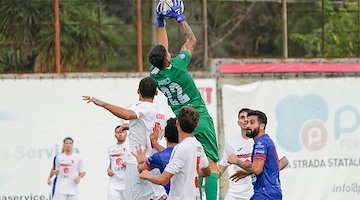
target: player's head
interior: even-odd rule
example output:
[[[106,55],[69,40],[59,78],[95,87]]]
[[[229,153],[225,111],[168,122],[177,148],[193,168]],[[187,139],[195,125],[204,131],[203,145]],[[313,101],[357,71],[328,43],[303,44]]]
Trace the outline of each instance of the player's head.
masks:
[[[124,127],[123,129],[119,128],[122,126],[120,125],[116,126],[116,127],[114,131],[115,131],[115,138],[116,138],[118,143],[120,144],[124,142],[126,140],[128,127]]]
[[[251,110],[248,108],[242,108],[238,113],[238,124],[241,128],[245,130],[246,129],[247,119],[247,113]]]
[[[145,98],[155,98],[153,97],[157,94],[156,83],[151,77],[146,77],[142,79],[139,84],[139,90],[138,90],[141,96]]]
[[[183,132],[190,133],[192,133],[196,127],[198,123],[200,117],[198,111],[196,111],[193,107],[189,106],[183,106],[179,111],[177,116],[178,124]]]
[[[170,64],[171,56],[163,45],[157,45],[153,47],[149,53],[148,58],[149,62],[155,67],[156,67],[161,70],[168,66],[169,62]]]
[[[246,136],[253,138],[257,136],[260,132],[265,130],[267,122],[267,118],[265,114],[263,112],[256,110],[252,110],[248,112],[248,122],[246,126],[247,130],[246,131]]]
[[[66,137],[63,141],[63,147],[64,151],[71,151],[73,146],[73,139],[70,137]]]
[[[166,137],[168,142],[174,143],[178,143],[178,131],[176,125],[176,118],[171,118],[167,120],[167,124],[165,128],[165,137]]]

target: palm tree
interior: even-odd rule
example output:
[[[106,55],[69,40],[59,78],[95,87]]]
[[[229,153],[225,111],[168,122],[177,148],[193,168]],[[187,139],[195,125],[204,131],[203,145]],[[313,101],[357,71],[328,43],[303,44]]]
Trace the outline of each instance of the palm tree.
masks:
[[[54,40],[53,17],[53,2],[41,2],[21,0],[4,0],[0,2],[0,40],[0,71],[19,71],[50,72],[54,72]],[[116,52],[115,48],[119,43],[118,34],[113,29],[102,28],[101,24],[111,23],[116,19],[104,16],[104,6],[98,2],[78,2],[65,2],[60,4],[61,44],[61,59],[62,71],[99,70],[103,68],[104,64],[116,56]]]

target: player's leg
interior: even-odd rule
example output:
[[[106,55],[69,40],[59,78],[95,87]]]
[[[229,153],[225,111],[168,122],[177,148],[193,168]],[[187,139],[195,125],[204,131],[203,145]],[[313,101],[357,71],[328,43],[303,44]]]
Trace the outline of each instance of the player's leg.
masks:
[[[203,146],[206,154],[209,160],[210,168],[212,172],[211,175],[205,178],[205,191],[207,200],[217,200],[218,192],[218,186],[217,163],[219,159],[216,135],[214,128],[214,125],[211,117],[207,115],[201,115],[198,125],[194,132],[194,135],[197,139]],[[200,192],[202,184],[198,184],[200,185]]]
[[[218,174],[216,173],[217,171],[217,162],[214,162],[210,161],[209,164],[212,172],[209,177],[208,175],[206,178],[205,187],[205,189],[207,200],[217,200],[218,192]]]
[[[201,200],[202,198],[202,192],[204,181],[205,183],[205,189],[206,199],[209,200],[217,200],[218,194],[218,175],[213,171],[217,171],[212,167],[216,166],[217,169],[217,163],[215,162],[210,161],[209,163],[211,170],[212,168],[212,173],[208,176],[204,178],[200,178],[199,181],[199,188],[201,196]]]

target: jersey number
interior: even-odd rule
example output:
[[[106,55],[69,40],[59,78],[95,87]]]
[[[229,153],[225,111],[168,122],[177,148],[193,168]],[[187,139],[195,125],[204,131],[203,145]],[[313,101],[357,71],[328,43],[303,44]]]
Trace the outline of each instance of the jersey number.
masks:
[[[188,95],[187,94],[183,94],[183,90],[181,86],[178,84],[174,82],[173,82],[168,85],[168,89],[167,87],[161,87],[160,89],[163,94],[167,97],[171,105],[176,105],[183,104],[189,101],[190,99]],[[177,96],[173,97],[172,93],[175,93],[176,95]]]

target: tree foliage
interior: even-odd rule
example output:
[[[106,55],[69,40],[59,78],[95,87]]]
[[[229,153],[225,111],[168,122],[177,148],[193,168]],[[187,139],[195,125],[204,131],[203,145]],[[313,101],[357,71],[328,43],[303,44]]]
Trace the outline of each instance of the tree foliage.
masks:
[[[6,0],[1,2],[0,13],[0,18],[2,26],[0,26],[0,35],[1,41],[0,70],[5,71],[10,70],[17,71],[54,72],[54,32],[53,23],[54,19],[53,8],[54,6],[52,1],[43,2],[29,1],[18,1]],[[104,12],[104,5],[97,3],[91,3],[77,1],[60,3],[61,39],[61,65],[63,71],[96,70],[102,69],[105,63],[116,56],[116,45],[120,43],[120,39],[116,31],[102,28],[102,24],[112,24],[116,19],[98,14]]]
[[[137,70],[137,54],[136,5],[134,0],[68,0],[60,1],[61,47],[61,57],[62,71]],[[217,0],[207,1],[207,22],[208,34],[204,35],[203,29],[204,25],[203,19],[202,0],[185,1],[185,13],[188,22],[197,36],[198,41],[190,67],[193,70],[204,70],[204,53],[208,52],[208,58],[216,58],[239,57],[243,58],[276,57],[281,58],[283,54],[283,45],[281,3],[265,1],[228,1]],[[288,57],[346,57],[359,56],[360,49],[359,30],[359,1],[351,0],[337,1],[324,0],[320,1],[307,1],[287,4],[288,34]],[[54,72],[54,16],[53,12],[54,0],[0,0],[0,72]],[[158,0],[142,1],[142,22],[143,60],[146,69],[148,65],[146,56],[156,39],[154,31],[155,23],[153,12],[154,5]],[[167,28],[169,36],[170,52],[174,55],[179,51],[184,41],[183,34],[175,21],[167,19]],[[206,36],[208,40],[208,47],[204,42]]]

